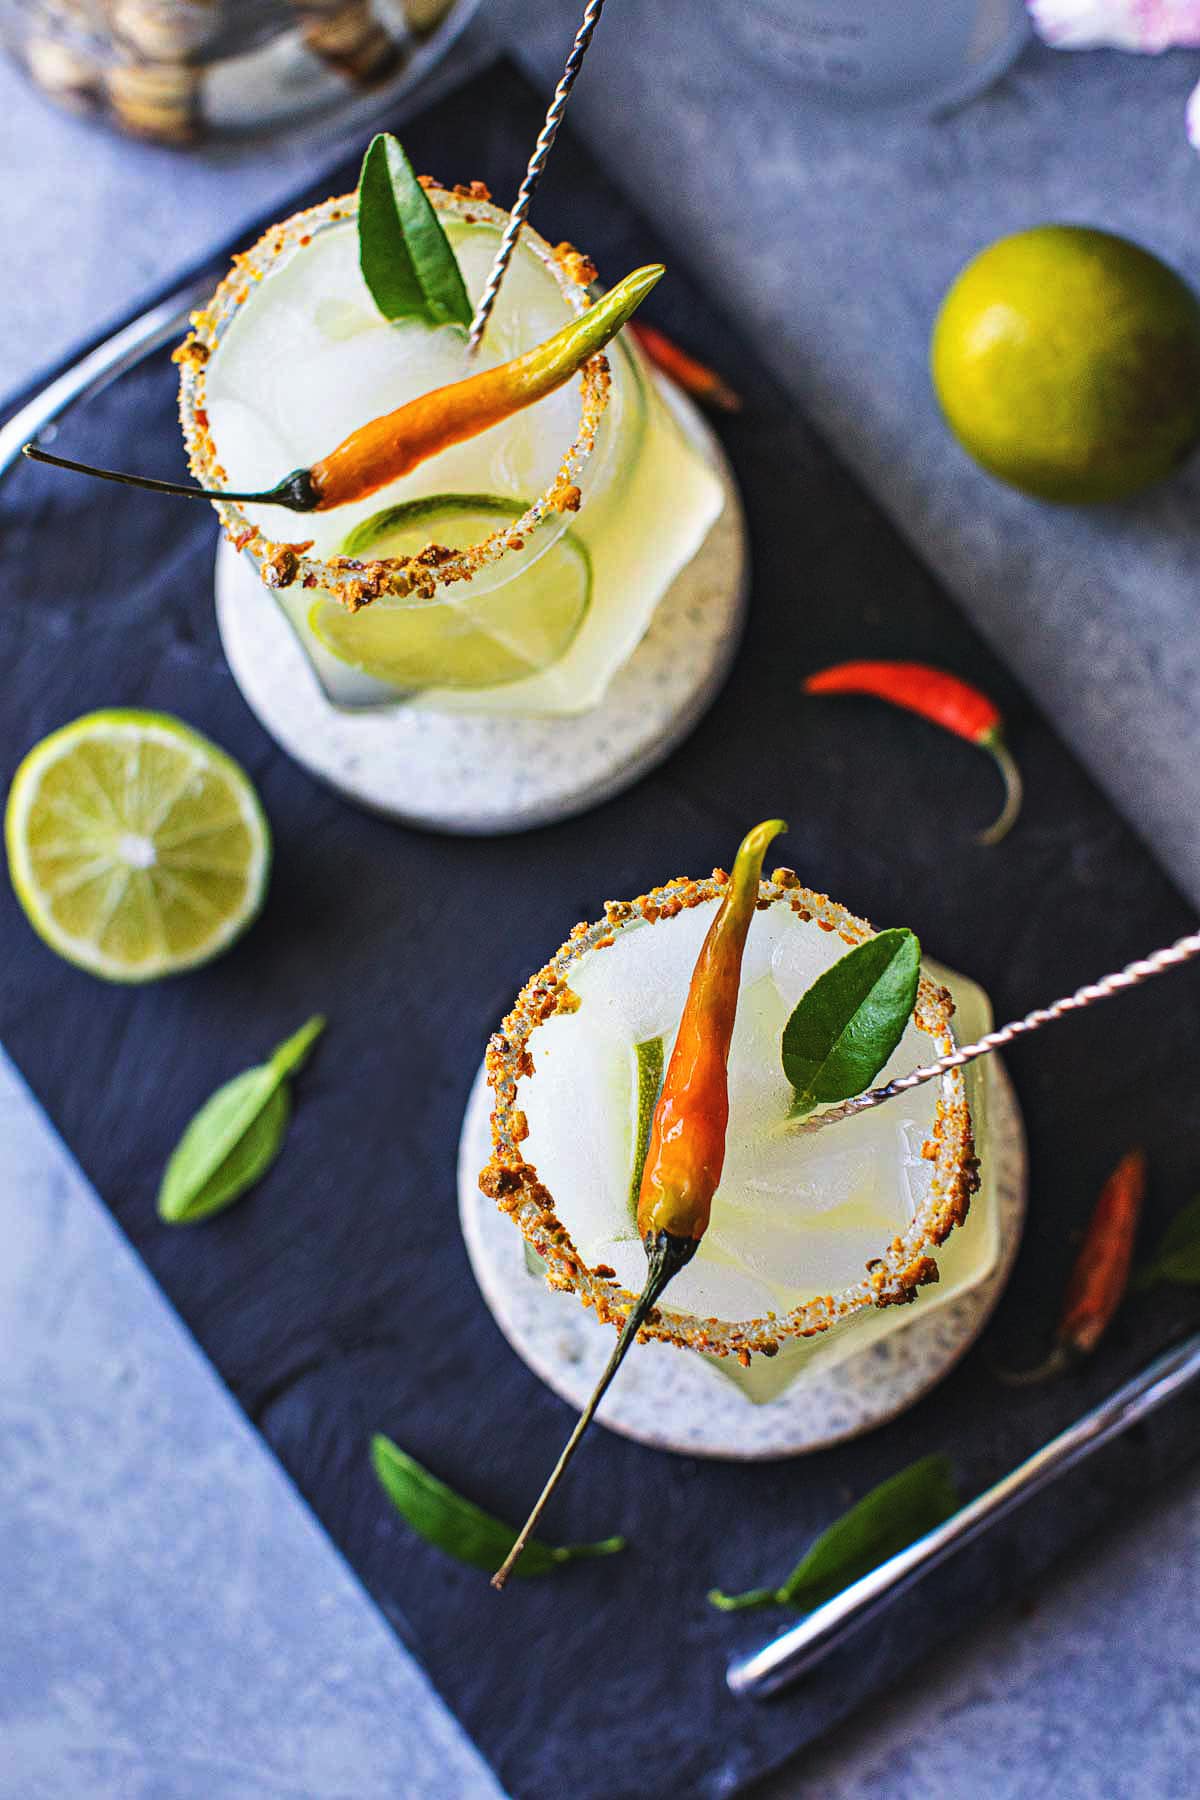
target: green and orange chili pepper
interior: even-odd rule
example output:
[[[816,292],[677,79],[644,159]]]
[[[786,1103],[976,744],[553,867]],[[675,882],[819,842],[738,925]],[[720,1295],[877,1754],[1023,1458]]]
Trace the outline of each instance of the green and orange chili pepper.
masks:
[[[615,336],[665,272],[661,263],[640,267],[542,344],[495,368],[481,371],[421,396],[355,430],[329,454],[308,467],[294,471],[273,488],[253,493],[206,489],[98,468],[51,454],[30,443],[23,450],[32,459],[76,472],[185,497],[279,505],[300,513],[327,511],[362,499],[407,474],[425,460],[494,426],[560,387]]]
[[[1013,826],[1020,810],[1023,789],[1020,773],[1004,739],[1002,714],[992,701],[977,688],[949,672],[922,663],[878,660],[858,660],[835,665],[806,677],[803,691],[816,695],[844,694],[874,696],[914,713],[987,751],[996,763],[1005,785],[1005,803],[997,819],[978,836],[981,844],[998,843]]]
[[[1035,1385],[1065,1372],[1096,1349],[1128,1289],[1134,1246],[1147,1186],[1147,1162],[1144,1150],[1136,1148],[1126,1152],[1103,1185],[1065,1289],[1062,1310],[1049,1354],[1038,1366],[1022,1371],[996,1371],[1004,1382],[1013,1386]]]
[[[728,1058],[737,1007],[745,942],[758,900],[763,859],[772,841],[786,828],[782,820],[771,820],[752,829],[740,846],[720,905],[697,960],[652,1125],[639,1194],[636,1222],[649,1256],[660,1235],[673,1240],[690,1256],[707,1228],[713,1199],[722,1174],[728,1118]]]
[[[653,1119],[637,1207],[637,1223],[649,1265],[645,1286],[626,1318],[613,1353],[529,1517],[491,1585],[502,1588],[625,1355],[669,1282],[691,1260],[706,1230],[723,1167],[728,1119],[728,1057],[737,1009],[745,942],[758,900],[763,860],[772,841],[787,828],[781,819],[760,823],[744,838],[696,964]]]

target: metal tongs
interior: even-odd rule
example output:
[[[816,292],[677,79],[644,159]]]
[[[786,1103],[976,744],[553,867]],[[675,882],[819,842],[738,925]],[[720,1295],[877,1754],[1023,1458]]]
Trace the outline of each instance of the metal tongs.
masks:
[[[1163,1354],[944,1523],[892,1557],[756,1651],[729,1664],[727,1684],[738,1695],[764,1700],[809,1673],[848,1637],[872,1621],[924,1575],[1138,1421],[1149,1416],[1200,1376],[1200,1336],[1199,1332]]]

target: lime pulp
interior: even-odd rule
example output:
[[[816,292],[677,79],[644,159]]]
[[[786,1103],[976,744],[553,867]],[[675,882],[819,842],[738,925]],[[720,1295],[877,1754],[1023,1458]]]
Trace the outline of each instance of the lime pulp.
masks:
[[[270,870],[270,831],[253,786],[237,764],[209,740],[168,714],[109,709],[84,716],[46,737],[25,757],[14,778],[6,807],[5,838],[11,881],[32,926],[53,950],[97,976],[117,982],[142,982],[198,965],[223,951],[246,928],[261,906]]]
[[[514,567],[509,579],[473,592],[474,582],[459,582],[428,601],[382,598],[352,614],[328,595],[315,600],[307,619],[316,640],[335,657],[366,675],[408,691],[432,687],[478,689],[508,684],[536,674],[560,659],[577,636],[591,601],[591,561],[581,540],[568,529],[546,547]],[[515,522],[526,511],[524,504],[487,495],[440,495],[391,507],[363,522],[345,539],[342,555],[381,559],[411,557],[433,542],[461,550],[481,541],[506,521]],[[505,553],[513,559],[527,557],[524,548]]]

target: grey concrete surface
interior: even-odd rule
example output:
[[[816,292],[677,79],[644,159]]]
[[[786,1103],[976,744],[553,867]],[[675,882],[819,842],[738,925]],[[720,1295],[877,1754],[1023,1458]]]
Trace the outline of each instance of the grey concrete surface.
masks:
[[[1195,1626],[1200,1614],[1200,1479],[1192,1473],[1151,1498],[1118,1530],[1098,1538],[1056,1572],[1034,1610],[961,1623],[961,1636],[894,1692],[859,1714],[754,1795],[756,1800],[1186,1800],[1194,1793],[1200,1717],[1195,1701],[1200,1665]]]
[[[365,1800],[498,1800],[502,1791],[355,1579],[148,1276],[8,1062],[0,1052],[0,1611],[0,1800],[65,1800],[85,1792],[95,1800]]]

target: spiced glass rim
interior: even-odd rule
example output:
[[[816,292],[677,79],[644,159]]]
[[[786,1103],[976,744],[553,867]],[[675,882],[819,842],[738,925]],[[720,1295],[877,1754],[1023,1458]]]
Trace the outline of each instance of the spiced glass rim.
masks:
[[[612,384],[607,354],[597,351],[580,369],[581,408],[576,436],[563,455],[553,482],[519,517],[499,527],[477,543],[451,552],[433,545],[411,557],[379,559],[307,555],[307,541],[270,540],[235,501],[213,501],[229,542],[251,555],[266,586],[277,589],[295,584],[327,591],[353,611],[383,596],[427,602],[438,587],[468,579],[514,550],[549,521],[579,509],[579,480],[591,455]],[[332,197],[269,228],[247,252],[239,253],[207,304],[191,314],[189,334],[174,356],[180,367],[179,412],[191,473],[202,487],[218,489],[229,484],[209,425],[206,402],[206,366],[232,321],[281,257],[302,249],[319,233],[345,225],[357,215],[357,193]],[[595,279],[594,265],[568,243],[554,248],[526,223],[520,241],[548,269],[572,315],[581,316],[592,302],[587,288]],[[422,178],[433,207],[470,225],[487,224],[502,232],[510,215],[491,202],[481,182],[449,190]]]
[[[534,1073],[530,1039],[547,1017],[576,1010],[579,1002],[569,986],[569,974],[586,955],[609,947],[621,932],[642,927],[719,897],[729,877],[719,869],[706,879],[678,878],[630,902],[606,902],[603,920],[578,925],[548,963],[527,982],[499,1032],[488,1041],[486,1079],[493,1092],[492,1153],[478,1184],[517,1225],[545,1266],[550,1287],[573,1292],[604,1321],[620,1328],[636,1296],[621,1286],[606,1264],[589,1269],[555,1211],[554,1200],[520,1150],[529,1127],[518,1102],[519,1083]],[[962,1068],[941,1076],[931,1139],[934,1165],[930,1191],[908,1226],[865,1267],[863,1278],[832,1294],[818,1295],[785,1313],[735,1323],[659,1306],[638,1335],[748,1362],[752,1353],[774,1356],[783,1340],[813,1336],[859,1312],[913,1301],[919,1287],[939,1277],[932,1253],[967,1216],[971,1196],[980,1184]],[[788,904],[800,919],[836,933],[851,947],[876,934],[873,927],[827,897],[805,888],[791,870],[781,869],[760,883],[759,905]],[[955,1048],[951,1025],[954,1003],[948,990],[921,976],[913,1019],[943,1054]]]

